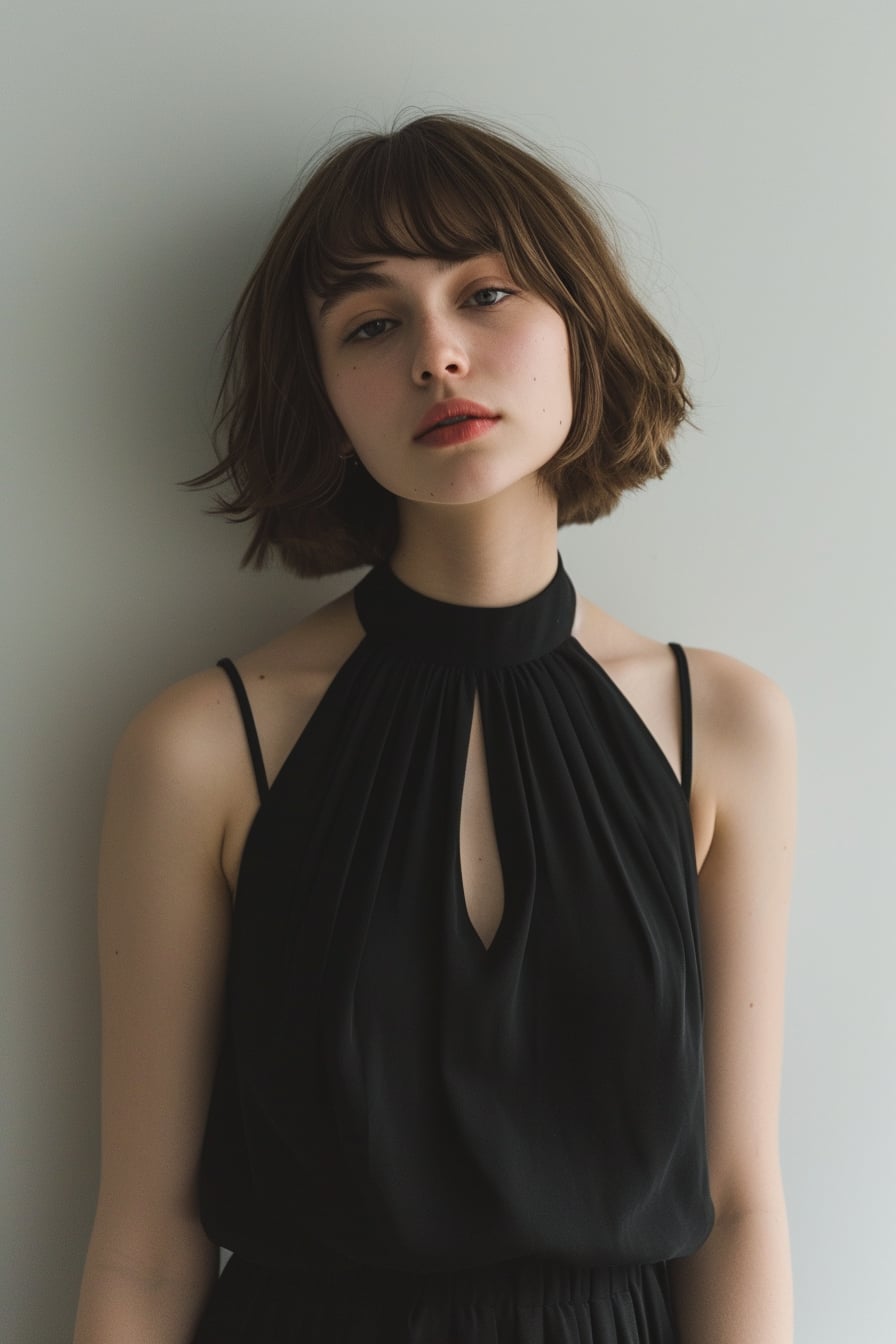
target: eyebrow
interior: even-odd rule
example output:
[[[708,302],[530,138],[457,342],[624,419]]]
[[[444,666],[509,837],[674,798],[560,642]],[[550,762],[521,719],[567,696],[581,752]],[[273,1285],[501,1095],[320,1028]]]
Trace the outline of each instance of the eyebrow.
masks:
[[[394,290],[400,288],[400,282],[389,274],[378,271],[356,271],[328,286],[329,293],[318,311],[318,319],[322,324],[330,312],[343,298],[351,294],[372,289],[381,290]],[[450,259],[436,261],[436,269],[439,274],[464,265],[475,258],[470,257],[458,260]]]

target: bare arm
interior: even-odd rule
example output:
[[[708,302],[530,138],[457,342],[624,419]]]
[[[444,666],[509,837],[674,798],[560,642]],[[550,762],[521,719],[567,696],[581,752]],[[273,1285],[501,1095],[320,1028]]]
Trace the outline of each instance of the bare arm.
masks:
[[[701,651],[700,664],[712,672],[700,689],[705,740],[696,744],[708,761],[716,803],[716,821],[711,847],[700,873],[700,910],[705,992],[704,1026],[710,1189],[718,1218],[706,1242],[691,1256],[669,1263],[682,1344],[793,1344],[793,1312],[789,1233],[779,1161],[778,1136],[787,928],[796,826],[797,752],[795,725],[790,704],[776,683],[738,661]]]
[[[197,1168],[219,1039],[221,1002],[229,932],[230,894],[219,863],[226,808],[224,779],[234,780],[234,763],[243,764],[243,748],[236,741],[233,708],[222,676],[216,669],[185,680],[162,694],[133,720],[117,745],[110,773],[99,863],[98,918],[102,1016],[101,1176],[96,1215],[85,1263],[73,1344],[188,1344],[217,1272],[218,1248],[209,1242],[199,1222],[196,1186]]]

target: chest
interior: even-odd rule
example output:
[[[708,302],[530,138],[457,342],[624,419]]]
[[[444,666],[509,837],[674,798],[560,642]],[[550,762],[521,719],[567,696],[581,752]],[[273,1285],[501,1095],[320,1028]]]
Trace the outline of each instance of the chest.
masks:
[[[489,947],[496,933],[504,911],[504,883],[491,800],[491,785],[486,754],[479,696],[475,698],[461,801],[459,832],[459,860],[464,902],[469,920],[483,945]]]
[[[457,857],[464,904],[469,922],[483,946],[489,948],[500,925],[505,907],[505,881],[494,816],[493,796],[506,787],[499,764],[490,765],[487,755],[479,694],[475,694],[467,748],[456,839]],[[619,659],[602,665],[610,667],[613,681],[663,753],[676,776],[680,778],[682,754],[680,694],[677,669],[670,648],[655,644],[652,656]],[[297,696],[294,683],[288,700],[262,699],[255,707],[259,736],[269,779],[273,780],[288,754],[313,717],[326,692],[327,680],[316,674]],[[232,892],[236,889],[241,857],[258,805],[257,794],[248,776],[227,825],[222,852],[222,864]],[[696,773],[690,803],[698,872],[709,849],[712,835],[712,807],[698,787],[699,777]],[[573,634],[593,658],[601,647],[581,609]],[[689,651],[692,686],[699,673],[698,650]]]

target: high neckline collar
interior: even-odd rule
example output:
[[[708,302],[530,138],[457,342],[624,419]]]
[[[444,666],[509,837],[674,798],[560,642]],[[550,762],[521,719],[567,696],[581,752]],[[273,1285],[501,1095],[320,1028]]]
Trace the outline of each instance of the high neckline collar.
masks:
[[[555,575],[544,589],[519,603],[497,607],[472,606],[435,599],[408,585],[397,576],[386,561],[373,567],[353,589],[357,615],[369,638],[417,660],[464,665],[508,665],[542,657],[570,637],[575,616],[576,594],[558,551]]]

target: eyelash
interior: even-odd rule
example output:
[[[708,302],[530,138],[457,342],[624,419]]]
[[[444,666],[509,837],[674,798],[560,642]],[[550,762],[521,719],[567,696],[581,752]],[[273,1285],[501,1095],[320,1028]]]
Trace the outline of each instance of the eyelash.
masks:
[[[388,322],[394,319],[372,319],[362,324],[346,337],[344,343],[370,343],[386,333],[382,332],[378,333],[373,336],[357,339],[359,333],[369,326],[384,322]],[[475,291],[470,297],[474,298],[481,293],[492,292],[513,296],[519,291],[496,286],[485,286]],[[485,308],[494,308],[501,306],[502,300],[496,303],[485,305],[476,305]]]

